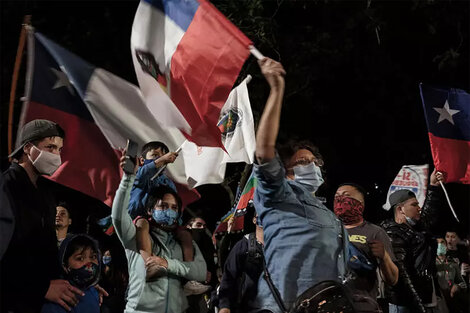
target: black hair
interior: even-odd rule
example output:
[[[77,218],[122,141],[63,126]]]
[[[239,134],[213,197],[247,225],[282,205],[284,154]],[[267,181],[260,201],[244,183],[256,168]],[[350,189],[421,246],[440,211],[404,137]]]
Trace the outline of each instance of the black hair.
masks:
[[[20,160],[24,153],[24,151],[23,149],[26,144],[30,143],[35,146],[37,147],[38,144],[43,140],[47,138],[49,138],[51,139],[55,137],[59,137],[63,139],[65,139],[65,133],[63,129],[58,125],[55,126],[57,126],[58,136],[47,136],[42,138],[36,139],[30,141],[25,143],[22,148],[18,150],[15,154],[11,156],[11,158],[16,160]]]
[[[254,225],[252,221],[254,216],[257,214],[254,207],[254,204],[250,201],[248,204],[244,218],[244,233],[247,234],[255,231],[256,230],[256,226]]]
[[[160,148],[164,154],[168,153],[169,152],[169,148],[163,143],[158,141],[151,141],[153,142],[149,142],[144,145],[141,150],[141,156],[145,158],[145,156],[149,150],[156,149]]]
[[[64,266],[68,267],[68,260],[75,252],[79,250],[82,251],[88,248],[90,248],[96,253],[99,255],[99,252],[95,243],[90,237],[82,235],[78,235],[80,236],[76,236],[76,238],[72,238],[71,240],[66,247],[63,259]]]
[[[289,162],[291,158],[298,150],[305,149],[310,151],[318,160],[322,162],[324,161],[323,157],[320,153],[318,147],[311,142],[307,140],[298,140],[290,139],[286,143],[279,145],[277,149],[282,162],[286,166]]]
[[[165,194],[170,194],[174,196],[177,202],[178,208],[179,216],[181,216],[182,208],[182,201],[178,194],[171,188],[165,185],[160,185],[162,186],[159,186],[150,193],[145,204],[146,211],[150,209],[153,209],[158,200],[164,199],[163,198]]]
[[[63,201],[59,201],[57,205],[56,206],[56,207],[60,207],[58,206],[65,208],[68,214],[69,218],[72,218],[72,216],[70,208],[67,202]]]
[[[350,182],[352,183],[343,183],[338,186],[338,189],[343,186],[350,186],[354,187],[357,191],[361,193],[365,201],[367,195],[367,191],[360,185],[356,183]]]
[[[192,224],[197,220],[195,219],[199,218],[205,221],[204,218],[203,218],[199,216],[195,216],[197,217],[193,217],[188,220],[185,225],[188,226],[192,226]]]

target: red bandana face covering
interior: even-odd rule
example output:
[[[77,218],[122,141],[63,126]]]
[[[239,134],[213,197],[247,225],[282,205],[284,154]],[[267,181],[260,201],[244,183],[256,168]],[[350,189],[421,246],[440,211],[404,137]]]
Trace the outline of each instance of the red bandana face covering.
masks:
[[[334,212],[336,216],[342,220],[343,224],[347,225],[356,223],[361,222],[364,208],[363,204],[359,201],[353,198],[345,196],[339,196],[334,198]]]

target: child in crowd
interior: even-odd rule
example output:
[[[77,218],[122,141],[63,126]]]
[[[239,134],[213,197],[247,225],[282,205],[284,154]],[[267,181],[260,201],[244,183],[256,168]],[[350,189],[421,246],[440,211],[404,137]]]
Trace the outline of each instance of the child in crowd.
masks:
[[[61,269],[63,278],[69,281],[70,284],[80,289],[84,292],[84,296],[80,297],[76,306],[72,307],[70,312],[79,313],[100,313],[99,294],[97,290],[94,286],[98,283],[100,276],[101,269],[100,254],[97,242],[86,234],[79,234],[67,236],[60,245],[59,256],[59,261],[62,267]],[[42,306],[41,313],[52,313],[67,312],[63,307],[56,303],[48,302]]]
[[[180,202],[178,208],[168,208],[163,205],[162,210],[155,210],[147,205],[156,201],[149,201],[152,196],[159,187],[167,187],[168,191],[177,195],[174,183],[162,172],[155,179],[151,180],[163,165],[174,162],[178,154],[174,152],[170,152],[167,146],[163,142],[154,141],[146,144],[142,148],[139,160],[140,168],[138,169],[132,190],[129,206],[129,212],[135,223],[137,232],[136,236],[137,246],[144,261],[153,255],[150,235],[149,230],[149,223],[156,223],[163,227],[169,226],[174,229],[175,236],[181,243],[184,261],[193,261],[194,254],[191,234],[183,228],[178,226],[181,215],[182,208]],[[157,265],[146,266],[146,281],[152,281],[167,273],[163,267]],[[153,217],[153,211],[160,211],[169,216],[163,222]],[[158,199],[158,203],[162,203],[163,199]]]
[[[169,152],[168,148],[163,142],[153,141],[144,145],[141,150],[141,154],[138,160],[140,166],[136,174],[136,176],[131,193],[129,205],[129,213],[133,219],[139,216],[145,216],[147,211],[145,206],[148,196],[157,188],[162,185],[168,186],[176,192],[176,188],[173,182],[162,172],[156,178],[152,180],[152,178],[160,169],[162,167],[169,163],[173,163],[178,155],[176,152]]]

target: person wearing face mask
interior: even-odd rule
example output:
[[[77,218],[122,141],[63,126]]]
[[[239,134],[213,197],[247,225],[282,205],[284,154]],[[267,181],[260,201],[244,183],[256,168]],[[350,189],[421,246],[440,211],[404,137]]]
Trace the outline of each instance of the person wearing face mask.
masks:
[[[176,191],[176,188],[173,182],[166,176],[164,172],[160,173],[157,178],[152,180],[152,177],[165,165],[174,162],[178,154],[174,152],[170,152],[168,148],[164,143],[157,141],[153,141],[145,144],[141,150],[141,156],[137,159],[140,166],[137,172],[133,187],[131,193],[129,208],[129,213],[134,220],[138,216],[142,216],[146,214],[145,204],[149,195],[157,188],[162,185],[167,186]]]
[[[346,183],[339,186],[335,194],[334,203],[334,212],[338,218],[342,221],[348,233],[350,242],[366,259],[368,266],[352,266],[356,278],[348,284],[353,292],[354,305],[357,312],[381,312],[378,303],[376,302],[378,293],[378,282],[376,269],[378,268],[385,283],[391,286],[395,285],[398,279],[398,269],[394,262],[395,258],[392,249],[390,240],[386,233],[382,228],[364,220],[363,216],[365,200],[365,190],[360,186],[353,183]]]
[[[317,148],[305,142],[293,142],[286,147],[275,149],[280,123],[281,110],[285,87],[284,70],[281,64],[269,58],[264,58],[258,62],[262,72],[270,87],[270,93],[260,120],[256,136],[256,162],[254,172],[258,182],[255,192],[254,205],[264,232],[264,252],[267,269],[284,305],[287,310],[292,308],[296,299],[307,290],[318,283],[328,280],[338,282],[342,282],[345,273],[344,248],[347,239],[340,220],[314,195],[323,182],[321,170],[323,160]],[[284,311],[276,296],[265,279],[259,279],[258,293],[253,305],[257,308],[277,313]]]
[[[457,263],[456,263],[446,255],[447,249],[445,238],[437,238],[437,255],[436,260],[437,280],[442,294],[449,310],[449,312],[461,313],[468,312],[468,306],[464,305],[469,301],[465,299],[467,287],[466,283],[460,273],[460,269]]]
[[[434,170],[430,177],[430,181],[423,209],[421,209],[414,193],[407,189],[395,191],[388,198],[395,218],[380,223],[391,239],[393,251],[397,260],[396,264],[399,269],[399,281],[394,287],[385,286],[385,293],[389,303],[390,312],[435,312],[437,308],[437,301],[438,289],[435,275],[436,241],[432,238],[438,216],[438,208],[442,206],[442,198],[439,181],[444,182],[444,177],[441,173]]]
[[[59,303],[67,309],[78,301],[78,296],[83,293],[67,281],[59,278],[59,267],[57,263],[57,241],[55,229],[56,201],[51,190],[51,182],[43,177],[52,175],[61,164],[61,152],[64,142],[65,134],[63,130],[57,123],[47,120],[32,120],[24,125],[19,134],[19,145],[9,156],[12,160],[11,166],[3,173],[4,181],[4,189],[9,198],[12,216],[0,220],[0,228],[4,229],[11,226],[14,230],[9,241],[4,242],[9,236],[2,237],[1,242],[5,253],[1,259],[0,270],[0,312],[39,312],[45,300]],[[2,211],[6,208],[2,205],[0,208]]]
[[[103,249],[102,264],[102,269],[100,283],[101,287],[108,291],[109,296],[104,298],[101,307],[101,313],[122,313],[125,308],[125,297],[128,281],[128,274],[126,258],[124,252],[121,247],[117,246],[113,244],[107,248]]]
[[[183,289],[183,279],[189,280],[202,281],[206,280],[206,273],[207,269],[202,254],[196,244],[192,241],[193,255],[193,261],[185,261],[183,247],[175,232],[178,227],[178,220],[181,213],[181,201],[177,194],[169,187],[161,186],[151,193],[146,201],[147,215],[138,219],[134,225],[128,211],[130,193],[134,182],[136,167],[133,174],[124,173],[113,203],[111,216],[116,233],[126,251],[129,271],[129,285],[125,312],[162,312],[177,313],[184,312],[188,307],[186,298]],[[158,276],[148,280],[147,269],[158,268]],[[124,155],[121,159],[121,167],[123,167],[128,158]],[[140,226],[136,223],[140,220],[144,221]],[[143,254],[151,252],[146,258]],[[138,236],[142,235],[142,239],[138,241]],[[142,246],[138,246],[139,241]]]
[[[81,313],[100,313],[100,303],[98,291],[94,286],[99,282],[101,270],[100,253],[97,242],[86,234],[68,235],[63,241],[60,247],[59,254],[59,261],[61,265],[61,277],[69,282],[73,286],[81,290],[84,293],[77,305],[68,310],[64,309],[61,305],[51,302],[46,302],[41,309],[41,313],[60,313],[64,312]]]

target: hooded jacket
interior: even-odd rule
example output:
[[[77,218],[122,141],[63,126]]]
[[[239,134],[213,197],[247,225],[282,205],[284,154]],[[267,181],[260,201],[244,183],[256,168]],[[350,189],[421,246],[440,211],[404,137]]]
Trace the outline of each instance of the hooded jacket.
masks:
[[[79,303],[69,312],[78,313],[99,313],[100,311],[98,291],[94,287],[98,282],[100,278],[101,268],[101,256],[98,244],[94,239],[87,235],[83,234],[78,234],[74,235],[68,235],[62,242],[59,249],[59,263],[61,267],[61,278],[67,280],[68,277],[65,271],[66,264],[65,255],[72,242],[82,237],[88,238],[93,244],[94,249],[97,253],[98,265],[97,274],[93,280],[89,282],[87,286],[80,288],[85,294],[84,296],[79,298]],[[50,302],[46,302],[42,308],[41,313],[51,313],[68,312],[63,307],[58,304]],[[74,282],[69,280],[69,281],[74,286]]]

